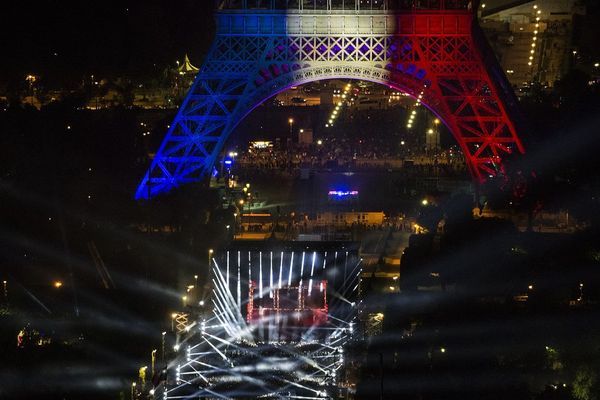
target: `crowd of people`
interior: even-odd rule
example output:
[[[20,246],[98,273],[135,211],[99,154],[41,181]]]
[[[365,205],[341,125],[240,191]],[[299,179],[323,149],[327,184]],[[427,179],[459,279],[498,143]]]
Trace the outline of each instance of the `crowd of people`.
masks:
[[[249,170],[279,171],[283,173],[292,173],[301,168],[309,168],[315,170],[374,170],[405,169],[418,175],[445,176],[458,176],[466,172],[466,165],[461,152],[455,149],[417,154],[408,150],[404,151],[394,151],[387,146],[375,140],[363,139],[353,141],[346,139],[333,138],[307,145],[293,143],[286,146],[272,146],[260,149],[252,148],[240,153],[237,163],[242,169]]]

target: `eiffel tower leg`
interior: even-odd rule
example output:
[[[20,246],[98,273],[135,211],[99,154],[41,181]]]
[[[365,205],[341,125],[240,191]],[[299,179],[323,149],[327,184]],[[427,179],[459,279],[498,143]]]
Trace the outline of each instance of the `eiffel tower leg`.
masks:
[[[149,199],[159,194],[168,192],[186,183],[200,181],[212,172],[213,166],[231,132],[248,111],[249,105],[243,101],[248,95],[249,83],[263,54],[268,39],[260,37],[217,37],[205,61],[156,154],[148,171],[137,190],[135,199]]]
[[[136,199],[149,199],[161,193],[165,193],[183,184],[198,181],[210,173],[217,157],[235,124],[233,118],[248,83],[248,74],[240,73],[213,73],[203,70],[198,75],[183,104],[177,114],[152,162],[151,166],[139,187],[136,194]]]
[[[400,29],[392,46],[395,50],[388,67],[391,71],[390,84],[415,96],[441,119],[453,135],[462,151],[475,183],[483,183],[488,179],[504,173],[504,160],[513,153],[524,153],[524,148],[517,134],[515,113],[517,106],[509,85],[479,28],[472,23],[472,15],[467,13],[444,17],[447,22],[443,31],[434,24],[440,17],[434,14],[426,16],[400,15]],[[407,59],[414,60],[417,69],[427,72],[427,87],[410,89],[405,78],[408,70],[403,66]],[[416,18],[427,21],[416,28]]]

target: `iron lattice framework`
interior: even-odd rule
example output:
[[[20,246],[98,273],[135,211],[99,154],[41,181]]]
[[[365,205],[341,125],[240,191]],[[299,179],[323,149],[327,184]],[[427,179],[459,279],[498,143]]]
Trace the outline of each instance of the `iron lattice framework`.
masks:
[[[295,8],[291,9],[228,9],[224,6],[216,13],[217,34],[209,53],[136,194],[136,199],[147,199],[186,183],[200,181],[210,173],[227,139],[238,123],[253,109],[267,99],[289,87],[326,79],[360,79],[391,86],[416,98],[431,110],[445,123],[461,147],[475,181],[479,183],[504,172],[503,162],[508,154],[524,151],[514,123],[516,101],[503,73],[483,37],[469,2],[461,9],[459,1],[453,1],[454,8],[444,8],[444,2],[435,0],[436,9],[393,10],[386,7],[364,10]]]
[[[362,265],[356,249],[345,244],[317,246],[301,243],[275,249],[265,246],[264,251],[242,251],[234,249],[220,252],[211,261],[213,291],[209,302],[212,310],[201,317],[187,319],[184,328],[179,330],[175,347],[176,357],[168,364],[174,378],[157,387],[154,394],[156,399],[257,399],[333,399],[346,392],[349,386],[344,363],[344,348],[355,339],[355,326],[359,306],[357,297]]]

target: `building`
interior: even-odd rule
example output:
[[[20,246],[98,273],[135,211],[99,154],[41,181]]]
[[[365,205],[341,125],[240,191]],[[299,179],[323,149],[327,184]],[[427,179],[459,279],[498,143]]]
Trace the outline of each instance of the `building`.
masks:
[[[265,240],[271,236],[273,229],[273,216],[269,213],[243,213],[240,217],[239,226],[236,228],[235,239],[244,240]]]
[[[383,224],[385,217],[384,212],[369,212],[351,211],[349,212],[329,212],[317,213],[315,220],[311,221],[315,226],[331,226],[338,227],[349,226],[355,224],[359,224],[369,226],[379,226]]]
[[[520,94],[526,94],[532,83],[539,83],[550,88],[566,71],[572,56],[571,39],[573,28],[573,17],[578,14],[585,14],[585,9],[575,0],[552,0],[522,1],[495,0],[488,3],[481,11],[481,25],[490,41],[509,81],[513,86],[520,89]]]

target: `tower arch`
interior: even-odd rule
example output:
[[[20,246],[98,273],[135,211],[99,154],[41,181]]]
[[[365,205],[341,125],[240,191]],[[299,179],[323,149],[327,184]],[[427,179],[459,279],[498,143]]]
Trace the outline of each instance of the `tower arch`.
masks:
[[[241,120],[258,105],[288,87],[326,79],[354,79],[370,81],[393,87],[415,98],[434,113],[448,128],[461,148],[474,180],[481,183],[504,172],[503,160],[513,152],[525,153],[517,133],[515,113],[516,101],[476,22],[474,11],[465,0],[452,0],[453,7],[445,8],[444,1],[434,0],[435,8],[391,10],[386,7],[365,10],[351,9],[276,9],[272,7],[232,9],[223,6],[216,14],[217,32],[211,49],[136,193],[136,199],[148,199],[187,183],[200,181],[210,173],[227,139]]]

